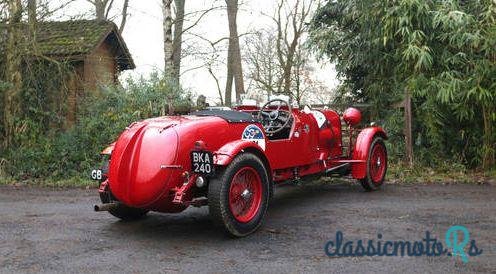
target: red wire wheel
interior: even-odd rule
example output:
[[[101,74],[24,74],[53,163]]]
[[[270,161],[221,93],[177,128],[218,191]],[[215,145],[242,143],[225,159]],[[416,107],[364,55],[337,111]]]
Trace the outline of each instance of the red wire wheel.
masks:
[[[373,183],[377,184],[381,183],[384,178],[385,173],[386,169],[386,150],[384,146],[376,144],[373,148],[371,154],[371,159],[369,169],[370,169],[370,173]]]
[[[208,198],[209,211],[214,224],[221,226],[232,236],[239,237],[247,236],[257,230],[261,225],[268,207],[269,196],[272,185],[269,179],[266,168],[260,158],[253,154],[249,153],[242,153],[235,158],[228,166],[223,169],[219,168],[220,172],[213,178],[209,181]]]
[[[366,177],[360,181],[362,185],[366,190],[370,191],[378,189],[382,185],[384,181],[387,169],[387,151],[383,139],[379,137],[373,139],[370,147],[367,162],[367,170]]]
[[[262,183],[259,175],[255,169],[251,167],[243,167],[235,174],[230,184],[229,197],[229,205],[231,212],[236,220],[243,223],[247,223],[254,218],[260,207],[261,201]]]

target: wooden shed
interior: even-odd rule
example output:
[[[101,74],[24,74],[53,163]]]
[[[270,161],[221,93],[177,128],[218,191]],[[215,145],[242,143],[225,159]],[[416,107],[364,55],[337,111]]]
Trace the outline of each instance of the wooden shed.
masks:
[[[78,99],[82,97],[87,93],[98,93],[101,87],[118,84],[118,77],[120,72],[136,68],[132,57],[116,25],[108,21],[86,20],[70,21],[39,22],[36,33],[37,48],[43,56],[70,63],[73,70],[72,76],[67,80],[67,124],[73,124],[77,111]]]

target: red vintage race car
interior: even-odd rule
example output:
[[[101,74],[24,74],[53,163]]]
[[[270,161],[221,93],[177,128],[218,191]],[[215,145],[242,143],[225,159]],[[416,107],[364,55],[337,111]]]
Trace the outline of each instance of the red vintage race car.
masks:
[[[358,132],[355,128],[360,122],[362,114],[356,109],[350,108],[343,113],[342,119],[348,125],[343,128],[340,115],[332,110],[316,110],[293,108],[286,100],[276,99],[270,101],[261,108],[254,106],[241,106],[231,110],[205,110],[182,116],[172,116],[149,119],[131,124],[110,147],[106,148],[102,154],[110,155],[109,165],[92,173],[92,178],[101,180],[99,191],[102,204],[94,207],[95,211],[107,211],[119,218],[128,220],[141,218],[149,211],[172,213],[182,211],[191,206],[208,206],[212,220],[234,236],[245,236],[257,230],[262,223],[275,187],[286,182],[299,182],[304,178],[311,175],[349,174],[360,182],[366,190],[377,190],[383,183],[387,167],[387,153],[384,141],[388,137],[382,128],[375,126],[365,128]],[[350,138],[344,136],[345,128]]]

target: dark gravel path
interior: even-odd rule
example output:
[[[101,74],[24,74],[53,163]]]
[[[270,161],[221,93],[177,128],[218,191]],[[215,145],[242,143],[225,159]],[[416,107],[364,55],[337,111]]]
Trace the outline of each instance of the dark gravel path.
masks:
[[[388,185],[383,191],[364,193],[359,185],[335,184],[316,184],[311,186],[295,187],[290,186],[278,189],[269,210],[264,226],[255,234],[243,239],[231,239],[210,223],[207,208],[189,209],[182,214],[174,215],[152,213],[144,220],[132,223],[118,221],[108,214],[92,212],[92,205],[98,202],[96,190],[57,190],[23,187],[0,186],[0,272],[56,272],[60,273],[101,272],[151,273],[178,272],[218,272],[281,273],[326,272],[349,273],[384,272],[407,273],[460,273],[475,272],[496,273],[496,185],[439,185],[405,186]],[[377,233],[382,233],[385,240],[421,240],[428,229],[433,236],[443,239],[447,229],[454,224],[466,226],[484,254],[470,258],[469,263],[464,264],[450,257],[361,257],[329,258],[324,251],[325,242],[335,238],[336,231],[341,230],[347,239],[356,241],[360,239],[376,239]]]

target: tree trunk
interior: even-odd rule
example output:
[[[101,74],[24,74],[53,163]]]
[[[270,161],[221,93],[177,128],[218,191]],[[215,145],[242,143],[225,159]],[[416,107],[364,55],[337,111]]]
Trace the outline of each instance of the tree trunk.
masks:
[[[230,34],[229,38],[230,54],[231,59],[228,58],[228,66],[231,66],[232,73],[234,78],[236,95],[236,99],[239,104],[241,98],[241,94],[245,93],[244,86],[242,67],[241,55],[239,43],[239,38],[237,30],[237,22],[238,0],[226,0],[229,29]],[[230,82],[229,78],[227,81]]]
[[[90,3],[94,6],[95,10],[95,19],[99,21],[102,21],[109,20],[109,14],[112,8],[114,1],[115,0],[85,0]],[[123,31],[127,21],[127,12],[129,5],[129,0],[124,0],[121,12],[122,19],[118,30],[121,35]]]
[[[404,126],[405,142],[405,159],[407,164],[411,167],[413,167],[413,149],[412,126],[412,121],[411,100],[411,96],[408,90],[406,89],[405,88],[404,110],[404,118],[405,122]]]
[[[28,23],[30,27],[35,28],[36,26],[37,15],[36,11],[37,7],[37,1],[35,0],[28,0]]]
[[[27,10],[28,12],[28,18],[29,38],[29,45],[31,50],[36,54],[38,53],[38,49],[36,45],[36,41],[37,21],[37,0],[28,0]]]
[[[285,65],[283,67],[283,78],[284,83],[283,90],[284,94],[291,95],[291,79],[292,69],[294,65],[294,48],[290,48],[288,52],[288,53]]]
[[[173,61],[173,71],[172,76],[175,81],[179,84],[180,76],[181,59],[182,47],[182,38],[184,21],[185,9],[185,0],[174,0],[176,9],[176,13],[174,25],[173,49],[172,59]]]
[[[15,121],[19,111],[19,94],[22,86],[21,67],[21,61],[19,41],[21,40],[22,34],[20,27],[22,16],[22,5],[21,0],[8,0],[9,22],[7,28],[7,38],[5,50],[6,61],[5,68],[5,75],[6,81],[10,83],[9,87],[4,92],[4,124],[5,138],[4,140],[6,147],[11,146],[15,132]]]
[[[300,76],[301,70],[301,64],[299,63],[298,62],[295,66],[294,70],[295,78],[294,80],[295,84],[295,89],[294,94],[295,94],[294,98],[299,106],[301,105],[301,74]]]
[[[283,0],[279,0],[279,2],[276,17],[272,19],[277,23],[277,34],[276,47],[279,65],[282,70],[282,77],[280,80],[280,85],[282,88],[282,93],[292,96],[291,86],[292,84],[292,71],[296,61],[295,60],[298,48],[300,45],[300,39],[306,29],[306,19],[312,9],[312,1],[309,1],[309,5],[305,5],[305,1],[296,0],[290,11],[285,14],[281,14],[285,9],[285,5],[287,2]]]
[[[493,134],[492,112],[489,107],[483,105],[482,110],[484,126],[483,141],[483,160],[482,165],[484,170],[488,170],[495,167],[495,142]]]
[[[283,66],[283,83],[284,81],[283,90],[284,94],[291,96],[291,82],[292,70],[295,65],[295,61],[294,59],[298,43],[299,43],[299,35],[301,35],[297,33],[293,39],[287,53],[286,57],[286,61],[284,65]]]
[[[232,53],[232,48],[230,43],[228,47],[227,67],[227,71],[226,86],[224,99],[225,101],[225,105],[229,107],[232,105],[232,95],[233,77],[233,73],[232,66],[231,62],[233,62]]]
[[[94,3],[95,9],[95,13],[96,19],[102,21],[106,20],[105,15],[105,9],[106,4],[104,1],[100,0],[95,0]]]
[[[164,46],[164,72],[168,77],[172,76],[173,72],[173,60],[172,25],[172,13],[171,8],[172,0],[162,0],[163,8],[163,24]]]
[[[122,34],[127,21],[127,11],[129,3],[129,0],[124,0],[122,11],[122,18],[121,23],[119,29],[119,34]]]

